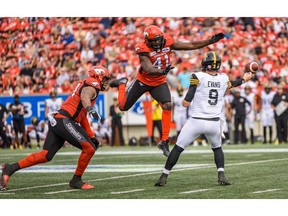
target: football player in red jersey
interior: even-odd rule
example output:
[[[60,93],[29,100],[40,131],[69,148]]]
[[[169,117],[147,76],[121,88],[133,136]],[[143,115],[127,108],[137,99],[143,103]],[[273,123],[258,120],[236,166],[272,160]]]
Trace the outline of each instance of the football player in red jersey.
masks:
[[[148,91],[151,95],[161,106],[163,110],[162,115],[162,138],[157,147],[162,150],[164,155],[168,158],[169,152],[169,136],[172,112],[171,95],[166,80],[166,74],[174,68],[170,64],[170,54],[172,50],[193,50],[202,48],[211,44],[215,43],[224,38],[224,34],[220,33],[213,35],[210,39],[201,41],[196,41],[188,43],[177,42],[168,34],[164,34],[156,25],[152,25],[145,28],[144,33],[144,42],[136,44],[135,52],[139,55],[141,66],[136,77],[126,91],[126,85],[128,80],[126,77],[110,82],[110,87],[117,87],[119,91],[118,98],[119,107],[122,111],[126,111],[131,108],[134,103],[146,92]]]
[[[49,124],[49,130],[42,151],[34,153],[23,159],[15,163],[11,164],[4,163],[2,166],[2,172],[1,185],[0,189],[5,189],[11,175],[18,170],[41,163],[45,163],[51,160],[58,151],[63,145],[66,140],[72,145],[82,150],[79,158],[77,167],[72,179],[69,183],[70,187],[76,189],[92,189],[94,186],[84,183],[81,178],[92,157],[99,146],[99,142],[90,127],[87,117],[87,113],[93,118],[100,120],[100,116],[93,108],[100,91],[106,91],[109,87],[108,83],[110,78],[108,70],[101,66],[94,66],[88,71],[89,77],[79,82],[78,84],[72,93],[66,100],[58,111],[48,114]]]

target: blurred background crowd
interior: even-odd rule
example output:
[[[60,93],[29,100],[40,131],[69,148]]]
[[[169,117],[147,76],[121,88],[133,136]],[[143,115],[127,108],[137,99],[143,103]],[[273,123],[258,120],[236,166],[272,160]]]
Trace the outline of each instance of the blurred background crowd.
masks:
[[[143,41],[143,32],[146,27],[153,24],[159,26],[163,32],[171,34],[176,41],[188,42],[209,39],[213,34],[221,32],[225,33],[225,38],[219,42],[198,50],[190,51],[175,51],[171,53],[171,61],[174,68],[166,79],[175,84],[170,86],[173,92],[186,91],[190,84],[189,79],[192,72],[201,70],[201,61],[204,53],[210,50],[216,51],[222,59],[221,71],[227,74],[231,80],[242,77],[245,64],[252,61],[256,62],[261,66],[253,80],[242,86],[241,95],[247,99],[249,94],[253,94],[251,102],[255,100],[255,108],[251,106],[251,110],[255,110],[255,121],[259,121],[257,133],[250,130],[255,126],[248,127],[243,125],[249,132],[241,137],[241,143],[246,143],[252,134],[250,143],[254,143],[255,137],[262,136],[262,141],[266,143],[265,125],[262,132],[262,125],[260,117],[256,117],[262,111],[261,103],[263,90],[274,93],[278,92],[279,85],[287,94],[288,86],[288,18],[276,17],[143,17],[15,17],[1,17],[0,22],[0,95],[6,96],[42,94],[60,93],[70,93],[73,88],[73,84],[79,80],[86,78],[88,69],[93,65],[100,64],[109,69],[112,79],[126,77],[131,81],[137,74],[140,64],[134,49],[136,43]],[[103,136],[110,145],[114,146],[113,133],[111,138],[111,123],[103,122],[94,129],[105,128]],[[277,135],[273,132],[272,140],[272,126],[270,125],[269,139],[267,134],[267,142],[272,143],[278,137],[279,128],[276,124]],[[287,130],[288,108],[285,113],[285,130],[283,143],[287,143]],[[109,115],[116,118],[123,115],[113,111],[112,107]],[[120,136],[121,146],[124,144],[121,124]],[[233,99],[236,92],[232,92],[229,103],[233,104]],[[229,123],[234,121],[230,115]],[[239,130],[237,129],[234,139]],[[235,144],[239,141],[233,140]]]
[[[265,83],[270,83],[273,87],[281,82],[286,89],[288,81],[288,18],[258,17],[167,17],[87,17],[83,18],[79,17],[2,17],[0,21],[0,91],[1,95],[8,95],[47,94],[54,88],[59,93],[69,93],[73,83],[87,76],[86,72],[89,67],[96,64],[102,64],[110,70],[113,78],[127,77],[131,80],[136,75],[139,65],[139,60],[134,51],[135,44],[143,40],[143,31],[146,26],[153,24],[157,25],[166,33],[172,34],[176,40],[185,41],[194,41],[208,39],[216,32],[225,32],[226,38],[220,42],[199,50],[175,52],[171,55],[172,64],[175,68],[171,75],[178,79],[184,89],[190,85],[187,76],[193,71],[199,71],[202,55],[210,49],[216,50],[222,58],[222,71],[228,74],[230,78],[234,79],[242,75],[245,64],[249,61],[257,61],[261,67],[254,80],[257,90],[261,91]]]

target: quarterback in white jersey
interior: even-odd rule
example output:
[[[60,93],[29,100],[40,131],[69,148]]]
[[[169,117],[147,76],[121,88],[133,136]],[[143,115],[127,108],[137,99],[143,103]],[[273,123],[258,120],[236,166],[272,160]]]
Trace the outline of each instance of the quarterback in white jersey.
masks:
[[[269,143],[272,143],[272,135],[273,131],[272,130],[272,126],[274,118],[274,112],[271,106],[271,103],[276,92],[272,91],[272,86],[268,84],[264,86],[264,90],[262,91],[261,92],[261,117],[263,129],[263,143],[266,144],[267,142],[266,136],[267,138],[266,131],[267,127],[269,127]]]
[[[47,118],[48,113],[49,113],[59,110],[63,102],[63,99],[61,98],[57,98],[57,94],[56,91],[51,91],[50,94],[50,98],[46,99],[45,102],[45,118]]]
[[[221,116],[224,100],[224,92],[232,87],[238,86],[252,78],[252,72],[244,73],[243,78],[233,81],[229,81],[228,75],[217,73],[221,65],[221,59],[215,52],[211,51],[204,55],[201,63],[203,72],[196,72],[191,75],[189,89],[182,103],[186,107],[190,106],[191,112],[191,116],[182,129],[179,135],[175,145],[169,155],[162,173],[159,179],[155,184],[155,186],[162,186],[166,185],[168,175],[173,167],[177,162],[180,155],[188,145],[189,145],[201,134],[205,134],[209,142],[214,153],[214,160],[217,168],[218,176],[218,183],[221,185],[230,185],[224,174],[224,154],[222,150],[221,143],[220,116]],[[193,99],[193,104],[190,103]]]

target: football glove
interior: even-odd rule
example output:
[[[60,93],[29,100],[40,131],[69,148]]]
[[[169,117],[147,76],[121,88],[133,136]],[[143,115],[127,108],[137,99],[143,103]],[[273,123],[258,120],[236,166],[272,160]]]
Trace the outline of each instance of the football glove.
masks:
[[[99,140],[95,137],[94,137],[90,138],[90,139],[95,146],[95,150],[97,150],[101,144],[100,144]]]
[[[209,40],[210,44],[216,43],[217,42],[225,37],[226,36],[222,33],[216,33],[218,34],[214,34]]]
[[[172,65],[168,65],[165,69],[163,69],[162,73],[165,75],[167,75],[170,71],[171,70],[175,68],[170,66]]]
[[[101,116],[98,114],[96,110],[94,110],[92,106],[88,106],[86,109],[88,113],[91,118],[96,120],[99,121],[101,120]]]

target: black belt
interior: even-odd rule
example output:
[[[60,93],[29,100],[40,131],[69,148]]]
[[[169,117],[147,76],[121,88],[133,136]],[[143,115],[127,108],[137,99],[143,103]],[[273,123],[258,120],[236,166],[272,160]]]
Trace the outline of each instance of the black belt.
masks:
[[[61,109],[57,111],[59,112],[59,113],[64,116],[72,120],[74,119],[71,117],[71,115],[65,110]]]
[[[221,119],[219,117],[211,118],[205,118],[197,117],[193,117],[191,118],[204,120],[213,121],[218,121]]]

